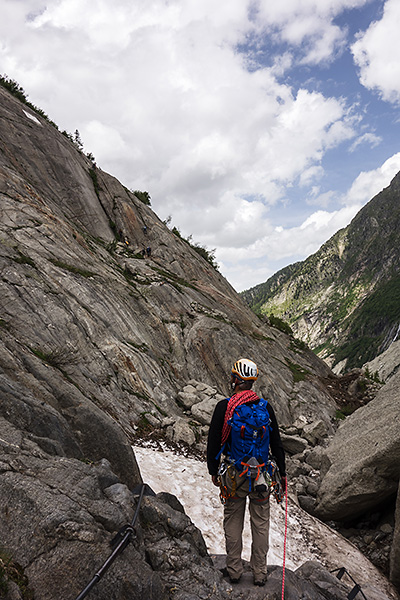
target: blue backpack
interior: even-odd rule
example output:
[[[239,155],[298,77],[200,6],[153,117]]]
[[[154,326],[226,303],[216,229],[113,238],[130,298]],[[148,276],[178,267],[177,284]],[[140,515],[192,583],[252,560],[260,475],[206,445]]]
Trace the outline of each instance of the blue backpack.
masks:
[[[228,423],[231,427],[231,442],[230,447],[227,451],[228,456],[234,464],[236,468],[242,475],[249,477],[249,490],[251,490],[253,479],[255,489],[257,486],[257,482],[262,472],[266,471],[268,468],[270,433],[270,418],[267,406],[267,400],[261,398],[257,404],[249,403],[242,404],[237,407]]]

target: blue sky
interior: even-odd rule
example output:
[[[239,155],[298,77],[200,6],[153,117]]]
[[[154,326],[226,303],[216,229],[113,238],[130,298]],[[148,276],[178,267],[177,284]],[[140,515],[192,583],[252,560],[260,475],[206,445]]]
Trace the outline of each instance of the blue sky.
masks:
[[[87,151],[93,153],[100,167],[117,177],[126,187],[149,191],[153,208],[163,220],[169,216],[183,234],[215,251],[221,271],[239,292],[262,282],[283,266],[305,258],[342,227],[346,226],[363,205],[386,186],[400,169],[399,124],[400,80],[400,2],[393,0],[257,0],[153,0],[0,0],[0,72],[20,82],[32,102],[44,110],[60,127],[72,133],[78,128]]]

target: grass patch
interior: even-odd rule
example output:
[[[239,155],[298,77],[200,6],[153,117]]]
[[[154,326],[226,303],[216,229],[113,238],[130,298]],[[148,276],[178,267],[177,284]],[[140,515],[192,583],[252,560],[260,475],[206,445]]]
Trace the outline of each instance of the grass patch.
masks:
[[[58,369],[62,370],[62,367],[69,364],[73,361],[73,352],[66,348],[59,348],[55,350],[48,351],[44,351],[39,348],[30,348],[31,352],[40,359],[47,364]]]
[[[34,262],[29,256],[25,255],[19,251],[18,252],[19,256],[13,259],[16,262],[20,264],[27,264],[35,268],[36,266]]]
[[[129,389],[129,393],[137,397],[138,398],[147,402],[149,401],[149,397],[143,393],[130,390]]]
[[[94,190],[96,194],[96,195],[99,199],[100,186],[99,185],[97,173],[96,169],[93,167],[91,168],[90,168],[88,172],[91,179],[92,179]]]
[[[253,332],[251,335],[255,340],[260,341],[267,341],[269,342],[274,341],[273,338],[260,334],[257,332]]]
[[[271,326],[289,335],[293,335],[293,332],[289,324],[282,319],[276,316],[272,313],[268,316],[268,318]]]
[[[57,267],[68,271],[74,274],[77,274],[87,278],[96,276],[95,275],[95,273],[74,266],[55,259],[50,259],[50,261],[53,265]]]
[[[151,268],[163,277],[181,293],[182,293],[180,286],[187,287],[197,290],[197,288],[192,284],[172,273],[164,269],[159,268],[151,265]]]
[[[136,349],[147,353],[149,350],[148,346],[144,343],[138,344],[132,341],[127,341],[128,344]]]
[[[167,417],[169,415],[166,412],[153,401],[151,401],[154,406],[157,410],[163,417]]]
[[[290,341],[290,350],[291,350],[296,353],[300,353],[300,351],[304,351],[308,348],[307,344],[303,341],[297,338],[292,338]]]
[[[339,420],[343,420],[348,416],[352,414],[356,409],[354,406],[346,405],[341,408],[342,409],[337,409],[335,413],[335,418]]]
[[[146,277],[142,275],[138,275],[137,273],[132,273],[130,269],[126,267],[125,267],[123,271],[123,274],[128,283],[132,284],[132,282],[136,283],[140,285],[151,285],[152,281]]]
[[[310,372],[299,365],[290,361],[286,359],[287,366],[288,366],[291,371],[293,377],[294,383],[296,383],[305,380],[306,376],[310,374]]]
[[[23,568],[11,558],[9,554],[3,550],[0,550],[0,592],[2,596],[7,594],[9,581],[17,584],[23,600],[33,600],[34,596],[33,591],[28,588],[28,579],[24,572]]]
[[[137,429],[137,433],[142,434],[149,433],[153,428],[146,416],[146,413],[142,413],[137,423],[136,424]]]

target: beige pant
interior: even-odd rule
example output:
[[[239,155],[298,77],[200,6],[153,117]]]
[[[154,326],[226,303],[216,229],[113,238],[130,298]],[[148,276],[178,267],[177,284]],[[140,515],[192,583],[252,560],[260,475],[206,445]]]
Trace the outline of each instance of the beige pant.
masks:
[[[249,490],[248,478],[241,478],[235,468],[230,466],[228,471],[222,478],[222,485],[226,486],[228,494],[235,494],[228,498],[224,507],[224,526],[227,558],[226,565],[229,576],[233,578],[239,578],[244,570],[241,557],[242,551],[242,537],[247,497],[249,498],[249,506],[252,541],[250,566],[254,576],[264,576],[267,572],[267,555],[269,547],[269,518],[270,514],[269,499],[269,492],[260,493]]]

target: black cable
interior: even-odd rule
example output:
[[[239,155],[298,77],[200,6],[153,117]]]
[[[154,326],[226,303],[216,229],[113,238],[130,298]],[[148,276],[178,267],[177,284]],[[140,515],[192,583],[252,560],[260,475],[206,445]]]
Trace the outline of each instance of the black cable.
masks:
[[[354,600],[354,599],[357,595],[359,592],[363,596],[364,600],[368,600],[367,599],[361,588],[361,587],[354,579],[345,567],[340,567],[342,568],[338,568],[331,571],[332,574],[337,572],[336,578],[337,577],[340,581],[345,574],[351,579],[351,580],[355,585],[348,595],[346,600]]]
[[[118,555],[123,551],[128,544],[131,536],[134,531],[134,525],[138,516],[142,500],[146,486],[146,484],[142,484],[141,490],[134,516],[130,525],[125,525],[115,537],[112,543],[113,546],[115,546],[112,552],[105,562],[82,592],[77,596],[75,600],[83,600],[89,592],[97,583],[102,577]]]

